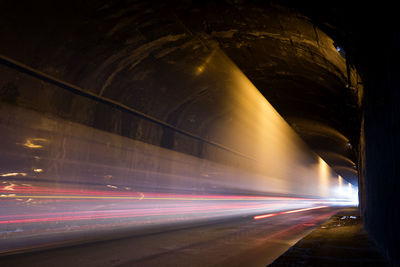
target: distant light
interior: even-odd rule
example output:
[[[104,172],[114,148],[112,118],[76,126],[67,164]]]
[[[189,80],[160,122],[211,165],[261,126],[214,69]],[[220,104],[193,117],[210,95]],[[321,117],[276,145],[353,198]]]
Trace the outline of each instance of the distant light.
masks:
[[[351,150],[352,148],[352,144],[349,142],[348,141],[347,145]]]
[[[43,169],[38,168],[36,169],[32,170],[37,173],[43,172]]]
[[[199,66],[196,71],[196,75],[200,75],[205,69],[205,66],[203,65],[201,66]]]
[[[333,43],[333,45],[339,54],[344,58],[346,58],[346,54],[344,49],[336,44],[337,43]]]

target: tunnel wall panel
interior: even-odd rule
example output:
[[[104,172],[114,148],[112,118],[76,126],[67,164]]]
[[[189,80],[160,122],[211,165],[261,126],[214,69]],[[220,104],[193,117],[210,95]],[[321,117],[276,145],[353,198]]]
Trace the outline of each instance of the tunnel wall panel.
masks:
[[[174,151],[182,155],[190,155],[191,162],[200,161],[213,162],[218,165],[219,180],[217,188],[222,191],[230,189],[236,192],[270,193],[288,195],[305,195],[315,197],[331,197],[338,196],[336,191],[338,186],[337,175],[315,154],[304,143],[233,63],[216,47],[208,56],[208,65],[200,74],[194,75],[194,79],[190,83],[194,89],[205,85],[208,81],[216,87],[207,87],[207,94],[198,94],[183,103],[177,110],[175,118],[165,122],[156,120],[131,110],[126,110],[123,105],[107,102],[107,98],[98,98],[79,94],[69,88],[42,78],[23,73],[12,67],[3,65],[3,76],[0,95],[5,106],[10,104],[33,110],[44,116],[54,117],[49,123],[47,136],[53,131],[57,132],[59,127],[51,128],[58,123],[58,118],[98,130],[110,133],[113,137],[109,140],[105,135],[102,144],[118,144],[124,138],[140,141],[127,146],[134,147],[142,142],[156,147],[150,149],[158,156],[158,146],[167,151]],[[159,184],[156,179],[164,180],[158,175],[163,174],[179,177],[179,182],[173,181],[156,186],[170,191],[175,187],[182,190],[188,185],[182,177],[190,177],[190,181],[200,181],[198,188],[203,188],[202,179],[192,173],[186,176],[181,174],[188,166],[172,167],[156,157],[139,169],[141,174],[129,182],[120,178],[128,185],[133,183],[148,188],[152,184]],[[126,167],[119,158],[118,151],[109,152],[91,153],[90,146],[87,152],[69,151],[71,162],[74,155],[90,165],[95,163],[104,168],[123,168],[126,172],[120,177],[128,177],[130,172],[136,172],[137,167]],[[79,174],[85,173],[84,165],[77,168],[55,161],[57,182],[66,179],[70,182],[85,183],[91,179],[80,181]],[[57,157],[57,148],[62,149],[60,144],[51,149],[56,154],[48,157]],[[201,101],[205,97],[213,102],[211,106],[209,101]],[[205,75],[199,82],[197,75]],[[152,174],[150,170],[157,170],[157,175]],[[217,190],[207,185],[208,190]],[[173,120],[174,126],[168,124]],[[86,136],[84,140],[92,141]],[[62,172],[65,177],[58,176]]]

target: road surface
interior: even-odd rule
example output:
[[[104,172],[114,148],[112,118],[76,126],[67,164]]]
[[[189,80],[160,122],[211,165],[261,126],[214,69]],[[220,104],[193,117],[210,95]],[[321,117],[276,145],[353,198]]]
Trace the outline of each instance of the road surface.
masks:
[[[218,219],[211,221],[199,223],[186,223],[178,225],[120,232],[114,236],[108,235],[108,240],[86,243],[84,239],[80,239],[80,244],[27,253],[4,256],[0,258],[0,266],[265,266],[270,263],[290,247],[324,221],[337,212],[338,208],[329,207],[309,210],[295,210],[291,212],[269,213],[275,215],[262,217],[246,216]]]

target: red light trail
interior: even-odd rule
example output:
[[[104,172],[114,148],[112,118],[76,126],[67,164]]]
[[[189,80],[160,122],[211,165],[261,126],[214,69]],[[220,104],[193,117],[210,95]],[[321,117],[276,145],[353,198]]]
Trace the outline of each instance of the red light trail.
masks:
[[[256,220],[267,218],[279,215],[294,213],[306,211],[312,210],[325,208],[329,206],[319,206],[317,207],[305,208],[301,209],[285,211],[286,212],[275,213],[260,215],[254,216],[253,219]]]

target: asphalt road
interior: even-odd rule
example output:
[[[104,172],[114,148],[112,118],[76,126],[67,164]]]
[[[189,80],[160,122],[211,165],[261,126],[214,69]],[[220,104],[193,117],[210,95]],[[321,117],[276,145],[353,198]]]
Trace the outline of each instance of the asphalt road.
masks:
[[[255,220],[253,216],[248,216],[225,218],[195,224],[191,223],[129,231],[125,229],[117,234],[107,236],[107,240],[85,243],[91,240],[80,239],[79,244],[33,252],[22,253],[0,257],[0,266],[163,266],[266,266],[299,240],[335,213],[339,208],[328,207],[318,209],[301,211],[290,213],[278,213],[273,216]]]

